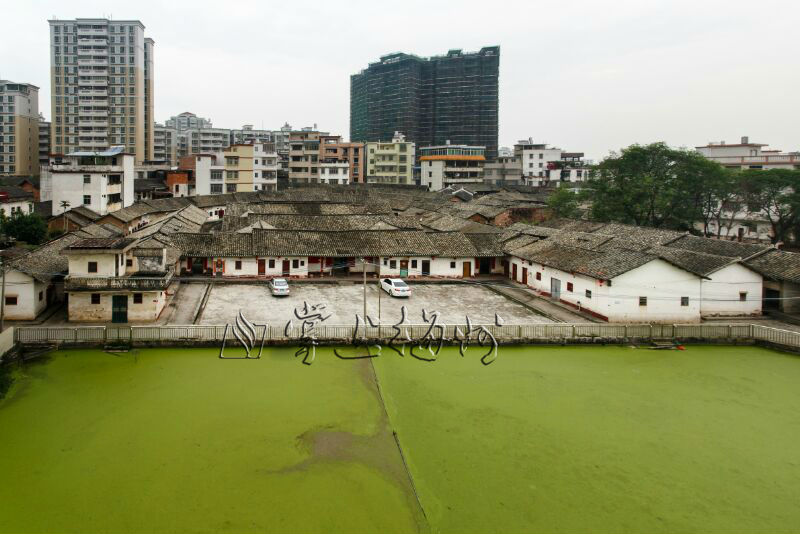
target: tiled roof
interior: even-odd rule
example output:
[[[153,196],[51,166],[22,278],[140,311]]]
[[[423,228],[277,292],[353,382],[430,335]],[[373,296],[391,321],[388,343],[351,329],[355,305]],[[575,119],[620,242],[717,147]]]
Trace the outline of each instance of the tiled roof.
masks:
[[[382,231],[353,231],[323,232],[271,230],[263,230],[255,229],[252,234],[254,255],[279,256],[303,255],[333,257],[386,256],[402,256],[413,255],[424,256],[437,255],[437,249],[428,238],[425,232],[400,230]]]
[[[577,273],[599,279],[609,280],[654,260],[657,256],[637,251],[623,250],[603,252],[552,243],[547,240],[543,240],[515,250],[513,255],[521,258],[566,272]]]
[[[499,238],[499,234],[495,233],[488,233],[484,234],[480,233],[467,233],[463,235],[472,243],[476,251],[475,257],[498,257],[504,255],[503,245]]]
[[[245,257],[252,256],[251,236],[247,234],[227,233],[209,234],[191,233],[178,233],[169,237],[174,246],[181,251],[182,255],[193,257],[210,257],[214,256],[231,257]]]
[[[777,250],[770,250],[747,261],[744,264],[770,279],[780,281],[786,281],[800,284],[800,254]]]
[[[732,258],[747,258],[770,249],[771,245],[739,243],[739,242],[685,235],[667,244],[668,247],[677,248]]]
[[[135,242],[135,239],[118,237],[107,237],[101,238],[93,237],[91,238],[84,238],[74,243],[69,246],[70,249],[123,249]]]
[[[68,233],[43,245],[35,250],[18,258],[11,262],[11,267],[27,274],[40,281],[47,282],[53,278],[65,274],[68,270],[68,258],[61,254],[62,250],[84,238],[74,233]]]
[[[421,225],[413,218],[390,215],[276,215],[251,214],[245,217],[228,216],[226,212],[222,226],[222,231],[232,232],[253,227],[280,229],[303,230],[326,230],[330,231],[394,229],[421,229]]]
[[[737,260],[727,257],[662,246],[656,246],[648,249],[647,252],[655,255],[676,266],[700,276],[706,277]]]
[[[433,232],[426,235],[438,252],[437,256],[451,258],[472,257],[476,257],[478,253],[475,247],[469,239],[463,234],[459,232]]]

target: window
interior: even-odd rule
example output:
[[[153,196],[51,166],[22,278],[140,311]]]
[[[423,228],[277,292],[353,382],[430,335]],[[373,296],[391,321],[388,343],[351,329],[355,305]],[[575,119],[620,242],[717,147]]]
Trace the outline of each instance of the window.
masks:
[[[300,262],[301,267],[304,266],[305,266],[305,262],[306,261],[302,260]]]
[[[91,294],[91,304],[100,304],[100,294],[96,293],[92,293],[94,294]]]
[[[299,261],[298,259],[294,259],[293,261],[292,259],[292,268],[296,269],[299,268]]]
[[[592,298],[592,294],[591,290],[587,290],[589,289],[585,290],[585,296],[587,299],[591,299]]]
[[[747,300],[747,292],[740,292],[739,295],[739,300],[743,302]]]
[[[395,269],[396,267],[396,260],[390,260],[390,266],[389,264],[390,269]]]
[[[8,306],[17,305],[17,296],[6,296],[5,299],[5,305]]]
[[[136,304],[141,304],[143,300],[143,294],[141,293],[134,293],[133,296],[133,303]]]
[[[226,190],[228,193],[232,193],[236,192],[236,188],[237,188],[236,184],[226,184]]]
[[[87,272],[92,273],[97,273],[98,271],[98,265],[96,261],[89,261],[87,267]]]
[[[210,185],[210,193],[213,194],[221,194],[223,191],[222,186],[224,185],[220,183],[213,183],[211,184]]]
[[[387,266],[388,261],[387,258],[384,258],[383,261],[383,266]]]
[[[536,272],[536,277],[535,275],[536,280],[541,280],[541,272]]]
[[[412,260],[411,263],[411,267],[413,268],[417,268],[417,260]]]
[[[569,292],[573,292],[573,283],[571,282],[567,282],[567,291]]]
[[[241,270],[242,266],[242,261],[240,260],[236,260],[235,263],[235,270]]]
[[[688,306],[689,304],[689,297],[681,297],[681,306]]]
[[[40,291],[38,294],[38,300],[41,301],[43,300],[43,291]]]
[[[86,184],[90,184],[91,182],[91,175],[84,175],[83,178],[83,183]]]
[[[272,269],[275,267],[275,261],[274,259],[270,259],[269,262],[269,268]]]
[[[125,260],[126,264],[126,267],[131,267],[133,266],[133,262],[132,259],[127,259]]]
[[[83,195],[83,204],[86,205],[90,205],[91,203],[91,195]]]
[[[647,297],[644,297],[640,296],[639,299],[639,306],[647,306]]]

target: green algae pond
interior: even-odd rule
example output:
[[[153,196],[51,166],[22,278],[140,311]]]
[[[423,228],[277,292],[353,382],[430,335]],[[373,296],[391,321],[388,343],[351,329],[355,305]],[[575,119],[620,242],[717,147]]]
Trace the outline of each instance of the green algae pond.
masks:
[[[445,348],[431,364],[387,351],[374,360],[339,360],[330,349],[319,349],[313,366],[302,365],[291,347],[266,349],[261,360],[220,360],[211,349],[147,349],[111,354],[96,350],[63,350],[13,369],[15,380],[0,405],[0,533],[344,532],[800,532],[800,357],[757,347],[690,346],[683,352],[615,346],[595,347],[501,347],[496,362],[483,367],[476,348],[461,357],[457,349]]]

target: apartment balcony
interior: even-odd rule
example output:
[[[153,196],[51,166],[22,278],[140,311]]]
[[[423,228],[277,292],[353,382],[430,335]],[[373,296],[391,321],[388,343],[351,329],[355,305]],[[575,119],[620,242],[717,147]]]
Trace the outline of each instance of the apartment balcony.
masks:
[[[101,38],[98,36],[93,36],[91,37],[79,37],[77,42],[79,46],[107,46],[108,42],[106,38]]]
[[[78,123],[79,127],[92,127],[107,128],[108,124],[107,120],[89,119],[79,119]]]
[[[108,67],[108,63],[107,59],[103,60],[104,59],[78,59],[78,67]]]
[[[79,25],[77,32],[79,39],[83,36],[107,36],[108,32],[107,33],[107,28],[81,28]]]
[[[142,291],[159,291],[164,290],[170,285],[175,272],[171,269],[162,273],[155,273],[137,272],[129,276],[117,277],[89,277],[68,275],[65,279],[65,291],[108,291],[119,290]]]
[[[122,184],[120,183],[116,183],[114,184],[111,183],[107,184],[105,192],[107,195],[120,194],[122,193]]]
[[[81,120],[100,117],[104,118],[108,118],[108,110],[94,110],[90,111],[79,111],[79,121]]]
[[[51,165],[51,170],[57,172],[91,173],[109,173],[113,172],[120,173],[124,172],[123,166],[101,165],[88,165],[66,164],[61,164],[59,165]]]
[[[101,96],[102,97],[108,97],[108,89],[79,89],[79,96],[84,97],[84,96],[89,97]]]

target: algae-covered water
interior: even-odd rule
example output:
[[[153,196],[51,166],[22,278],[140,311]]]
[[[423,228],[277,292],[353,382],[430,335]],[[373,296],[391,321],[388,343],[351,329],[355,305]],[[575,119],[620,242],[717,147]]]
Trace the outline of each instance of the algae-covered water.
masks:
[[[212,349],[151,349],[116,355],[86,350],[57,352],[16,372],[17,379],[0,405],[0,533],[47,532],[521,532],[799,532],[800,521],[800,358],[759,348],[703,346],[681,351],[656,351],[623,347],[502,347],[495,363],[484,367],[470,351],[464,359],[453,349],[445,349],[433,364],[386,353],[373,360],[341,361],[324,348],[312,366],[302,365],[290,348],[269,349],[261,360],[219,360]]]

